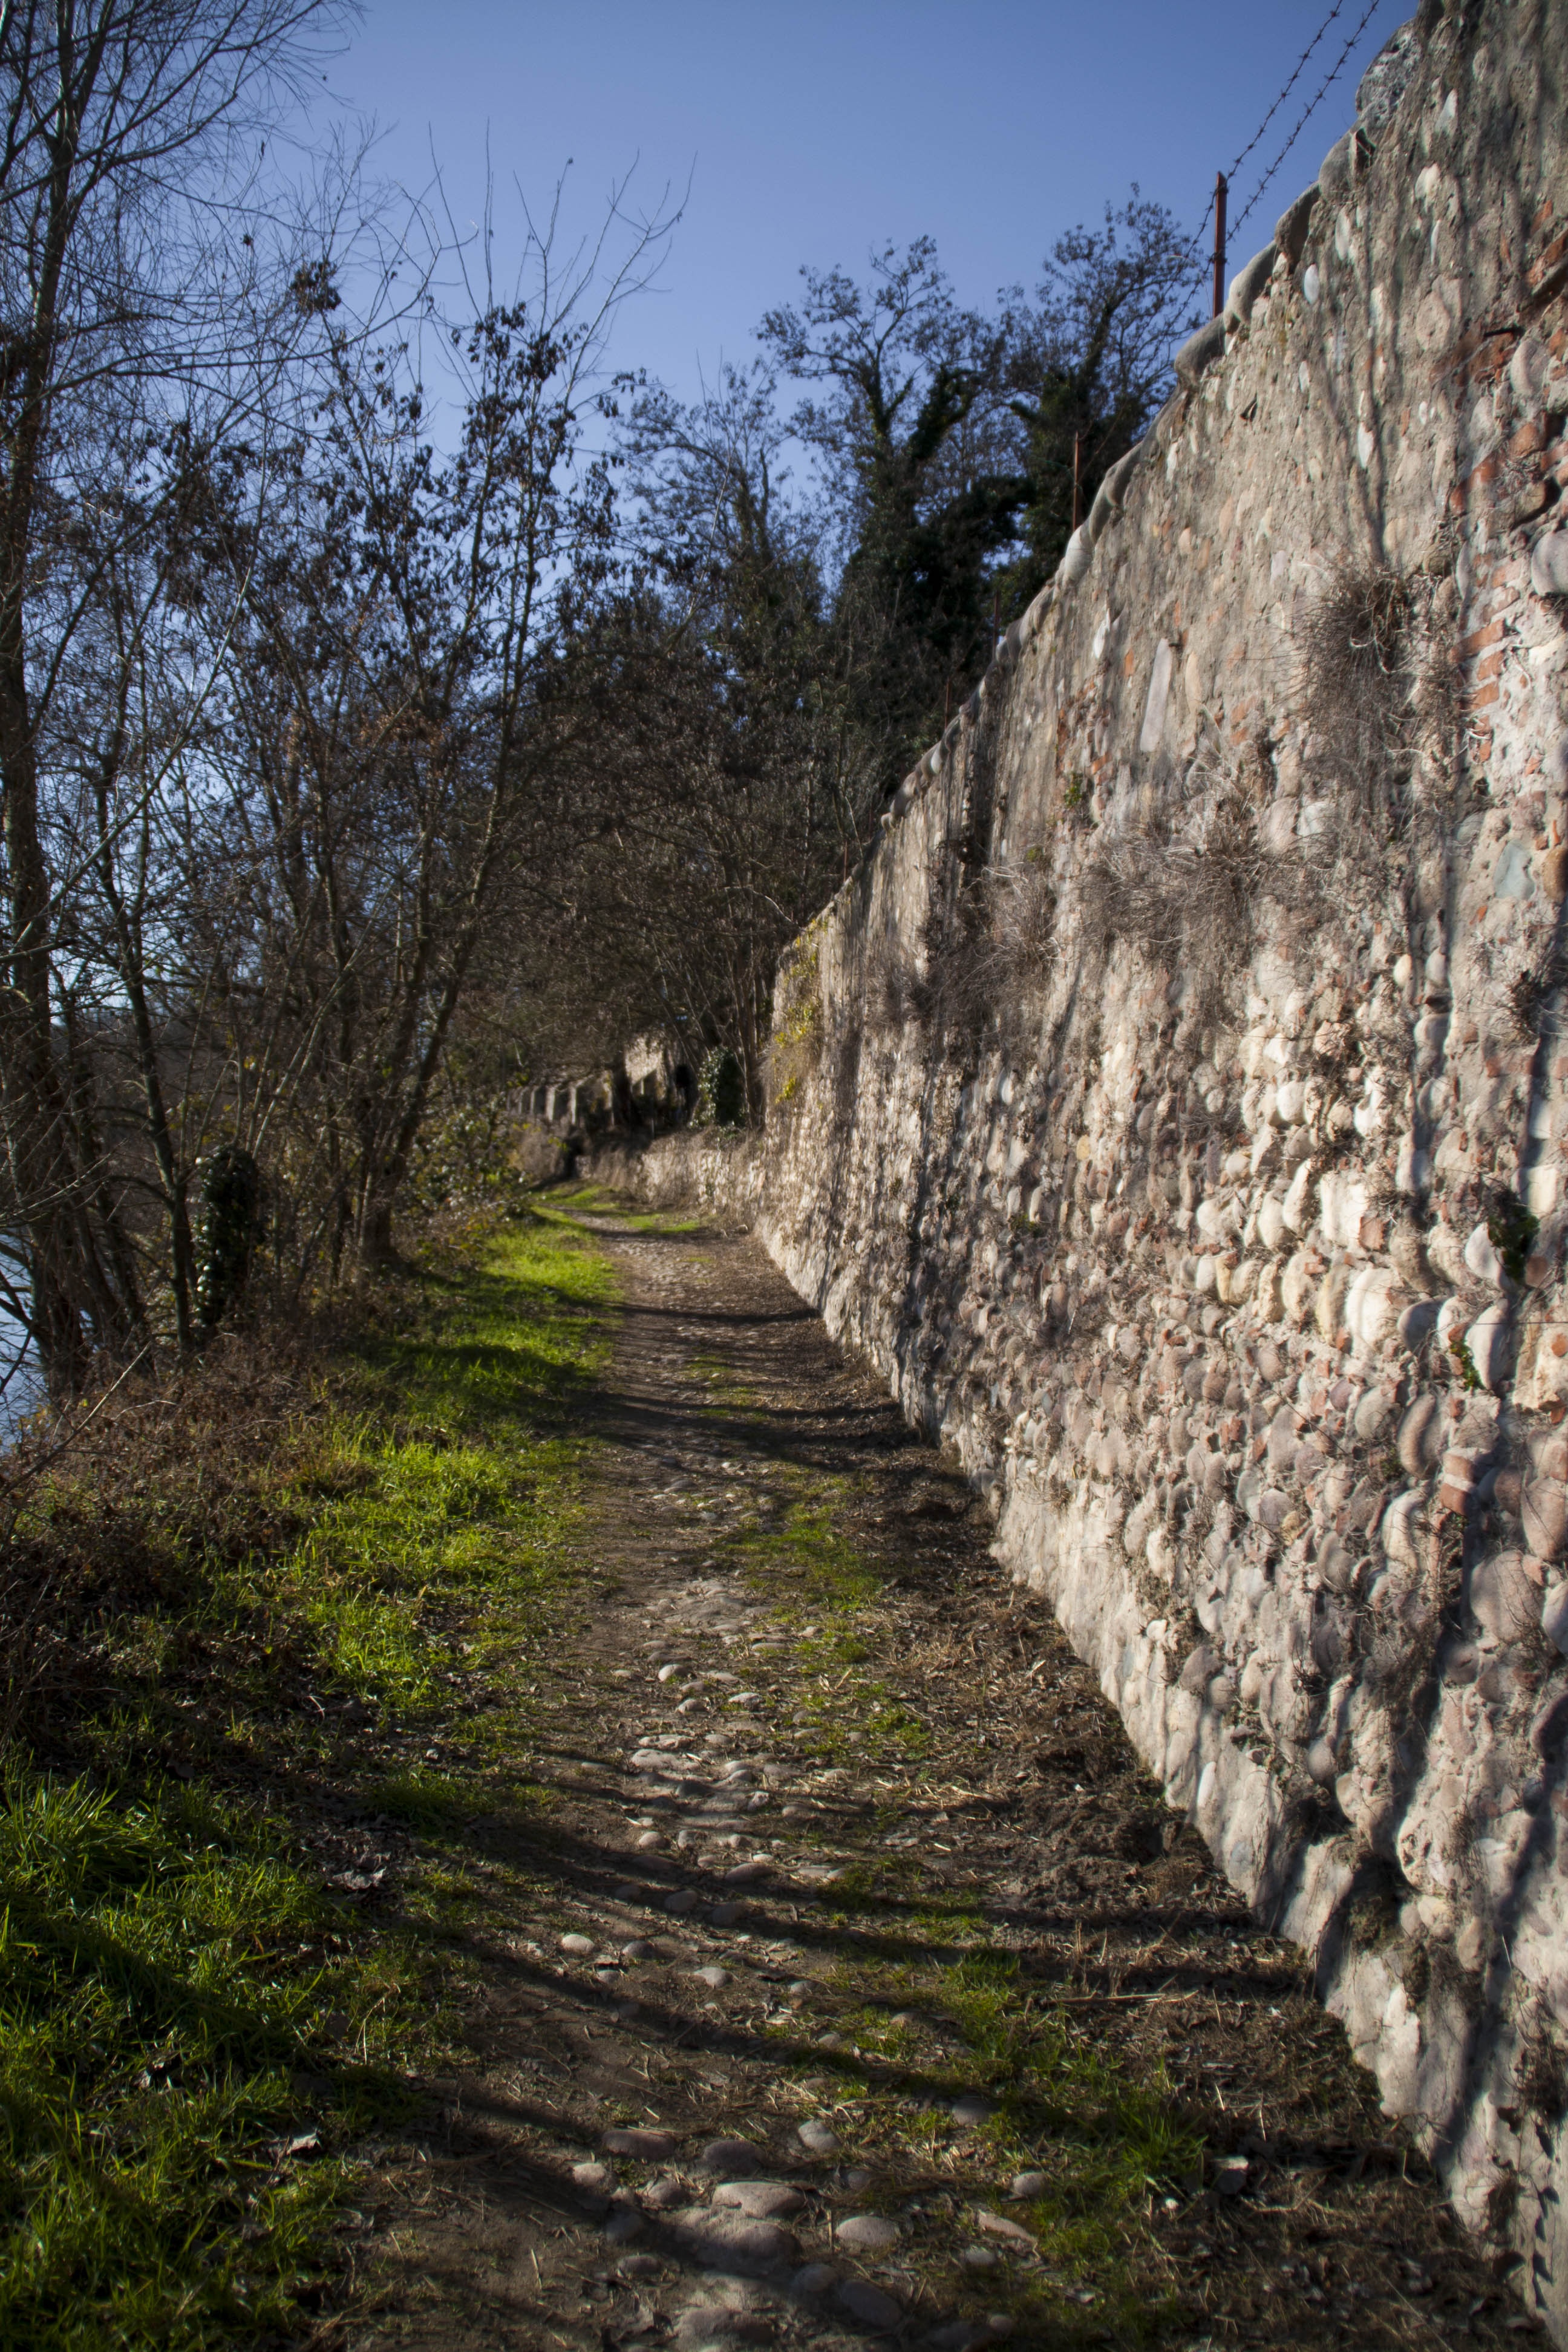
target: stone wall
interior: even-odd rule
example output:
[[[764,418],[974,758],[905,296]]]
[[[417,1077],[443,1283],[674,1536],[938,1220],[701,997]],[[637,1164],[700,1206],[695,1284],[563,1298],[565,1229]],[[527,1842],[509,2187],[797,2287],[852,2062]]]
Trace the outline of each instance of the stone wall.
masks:
[[[1568,1113],[1568,667],[1566,0],[1494,1],[1411,27],[1319,179],[1233,286],[1226,316],[1179,355],[1179,388],[959,719],[900,790],[877,852],[798,941],[780,979],[770,1124],[758,1146],[658,1145],[637,1181],[748,1213],[797,1288],[882,1368],[912,1419],[954,1444],[996,1510],[998,1558],[1050,1598],[1149,1761],[1258,1909],[1314,1954],[1321,1990],[1396,2114],[1421,2132],[1468,2221],[1516,2252],[1515,2284],[1568,2343],[1568,2223],[1562,2202],[1568,2066],[1568,1436],[1562,1163]]]

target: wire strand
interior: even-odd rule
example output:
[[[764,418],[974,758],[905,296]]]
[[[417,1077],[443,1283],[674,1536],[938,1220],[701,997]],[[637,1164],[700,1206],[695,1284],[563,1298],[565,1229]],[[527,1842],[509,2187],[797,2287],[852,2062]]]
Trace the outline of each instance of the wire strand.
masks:
[[[1279,167],[1342,71],[1382,0],[1371,0],[1336,59],[1240,212],[1227,225],[1232,234],[1251,214]],[[1268,109],[1254,135],[1241,151],[1225,175],[1227,184],[1260,142],[1268,125],[1290,94],[1317,48],[1348,4],[1348,0],[1336,0],[1298,60],[1287,81]],[[1215,210],[1212,193],[1187,249],[1195,254]],[[1194,287],[1201,284],[1208,268],[1206,260],[1191,281]]]
[[[1277,155],[1268,167],[1234,223],[1237,228],[1247,218],[1334,80],[1338,78],[1365,28],[1380,4],[1380,0],[1369,0],[1369,4],[1337,59]]]
[[[1301,56],[1286,84],[1268,111],[1254,136],[1237,158],[1226,175],[1227,181],[1231,180],[1250,153],[1258,147],[1269,122],[1278,112],[1300,76],[1312,54],[1345,5],[1347,0],[1335,0],[1335,4]]]

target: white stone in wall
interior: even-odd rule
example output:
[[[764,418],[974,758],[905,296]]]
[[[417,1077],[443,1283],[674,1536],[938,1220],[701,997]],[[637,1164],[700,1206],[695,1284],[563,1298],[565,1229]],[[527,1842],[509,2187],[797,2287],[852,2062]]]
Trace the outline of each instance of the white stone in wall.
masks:
[[[1156,646],[1151,673],[1139,742],[1139,751],[1147,754],[1158,749],[1163,735],[1174,649],[1167,640],[1161,640]]]

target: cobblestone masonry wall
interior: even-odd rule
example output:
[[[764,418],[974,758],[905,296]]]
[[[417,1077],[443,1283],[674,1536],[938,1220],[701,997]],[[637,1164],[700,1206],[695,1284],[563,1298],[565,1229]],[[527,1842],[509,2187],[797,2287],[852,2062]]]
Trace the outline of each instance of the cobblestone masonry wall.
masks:
[[[1237,281],[1225,321],[1182,353],[1180,388],[959,719],[901,790],[877,853],[799,940],[779,984],[773,1109],[762,1145],[676,1138],[647,1155],[640,1180],[752,1217],[796,1286],[883,1367],[910,1416],[955,1443],[996,1510],[998,1558],[1049,1596],[1149,1761],[1260,1910],[1315,1954],[1321,1989],[1396,2114],[1422,2132],[1468,2221],[1523,2257],[1514,2279],[1568,2344],[1563,2103],[1568,2095],[1568,1310],[1563,1295],[1568,842],[1568,0],[1521,0],[1413,27],[1399,72]]]

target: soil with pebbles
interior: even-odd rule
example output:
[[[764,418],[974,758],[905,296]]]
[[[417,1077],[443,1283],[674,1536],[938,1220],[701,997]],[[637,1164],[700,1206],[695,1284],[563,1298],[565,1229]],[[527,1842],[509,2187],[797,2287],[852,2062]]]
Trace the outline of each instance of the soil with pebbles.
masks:
[[[989,1520],[951,1466],[912,1437],[879,1383],[839,1349],[746,1237],[632,1232],[602,1219],[624,1290],[616,1351],[596,1394],[583,1591],[527,1768],[549,1793],[536,1822],[489,1857],[495,1895],[469,1941],[468,2064],[437,2085],[424,2124],[373,2156],[358,2296],[319,2340],[380,2347],[929,2345],[1430,2346],[1501,2342],[1532,2331],[1487,2254],[1464,2237],[1419,2155],[1388,2125],[1291,1951],[1262,1934],[1138,1766],[1114,1716],[1041,1605],[1012,1589],[988,1554]],[[1031,2198],[1061,2174],[1061,2149],[1039,2142],[1040,2179],[992,2113],[1000,2043],[1016,2052],[1039,2020],[1110,2084],[1163,2085],[1187,2168],[1059,2233]],[[977,1951],[1001,1966],[1005,2009],[987,2037],[940,1991]]]

